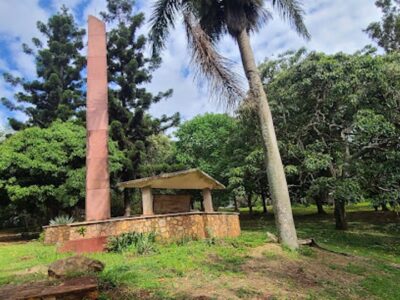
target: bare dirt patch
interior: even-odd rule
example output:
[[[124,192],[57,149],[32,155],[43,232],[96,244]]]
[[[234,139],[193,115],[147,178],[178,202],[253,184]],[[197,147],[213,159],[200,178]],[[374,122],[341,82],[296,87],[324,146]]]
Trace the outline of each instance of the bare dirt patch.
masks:
[[[39,265],[16,272],[15,271],[15,275],[21,275],[38,274],[47,274],[48,267],[44,265]]]
[[[346,270],[349,266],[365,266],[364,260],[353,257],[349,257],[313,248],[307,252],[309,256],[285,251],[277,244],[269,243],[253,249],[244,257],[242,264],[238,265],[239,271],[220,276],[212,276],[203,272],[191,273],[172,282],[171,293],[178,295],[185,295],[190,299],[304,299],[312,295],[318,295],[331,286],[343,286],[339,295],[348,299],[359,299],[352,289],[364,277]],[[209,257],[209,264],[222,264],[224,260],[215,255]],[[231,271],[229,264],[226,270]]]

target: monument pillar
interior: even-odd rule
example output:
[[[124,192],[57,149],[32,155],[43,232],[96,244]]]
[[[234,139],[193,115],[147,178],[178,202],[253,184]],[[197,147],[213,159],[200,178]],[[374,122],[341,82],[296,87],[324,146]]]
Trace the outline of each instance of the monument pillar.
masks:
[[[87,94],[86,119],[87,137],[86,160],[86,221],[98,220],[102,220],[110,218],[110,190],[108,164],[108,92],[105,24],[95,17],[89,15],[88,22],[88,43],[87,66]]]

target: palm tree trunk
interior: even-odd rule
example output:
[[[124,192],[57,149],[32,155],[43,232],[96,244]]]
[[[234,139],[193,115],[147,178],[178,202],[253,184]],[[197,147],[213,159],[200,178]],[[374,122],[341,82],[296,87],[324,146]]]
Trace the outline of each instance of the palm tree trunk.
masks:
[[[281,243],[292,249],[298,248],[297,236],[293,218],[289,194],[283,166],[279,151],[271,113],[267,99],[255,61],[253,52],[250,43],[249,35],[245,29],[237,37],[238,44],[244,69],[249,83],[250,91],[256,102],[260,125],[262,134],[267,173],[273,205],[276,225],[278,230]]]

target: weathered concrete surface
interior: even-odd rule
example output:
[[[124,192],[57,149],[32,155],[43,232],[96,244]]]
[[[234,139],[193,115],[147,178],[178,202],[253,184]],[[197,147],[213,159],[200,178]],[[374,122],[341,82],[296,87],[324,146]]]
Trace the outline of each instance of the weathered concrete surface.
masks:
[[[86,120],[87,124],[86,183],[86,221],[110,219],[110,193],[108,163],[108,102],[106,42],[105,24],[93,16],[89,16],[88,23],[88,53],[87,57],[88,61],[87,70],[87,107]]]
[[[208,213],[212,212],[214,211],[213,206],[211,191],[210,189],[206,188],[207,189],[203,189],[202,193],[203,199],[203,203],[204,211]]]
[[[216,237],[236,237],[240,235],[240,226],[238,213],[218,213],[190,212],[188,213],[179,213],[158,215],[121,218],[117,218],[101,221],[74,223],[66,225],[50,226],[45,226],[45,244],[62,244],[68,241],[83,241],[87,239],[119,235],[119,234],[133,231],[140,232],[155,232],[158,238],[165,240],[175,240],[183,237],[202,238],[206,238],[210,234]],[[84,237],[80,234],[78,229],[84,226],[86,229]]]

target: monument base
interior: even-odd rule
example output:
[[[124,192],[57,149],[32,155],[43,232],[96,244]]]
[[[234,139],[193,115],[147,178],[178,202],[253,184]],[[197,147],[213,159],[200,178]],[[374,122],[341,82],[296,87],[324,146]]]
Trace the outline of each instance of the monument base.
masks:
[[[188,212],[184,213],[179,213],[145,216],[141,216],[114,218],[100,221],[92,221],[73,223],[66,225],[53,225],[44,227],[45,233],[44,243],[49,244],[58,244],[60,251],[87,252],[103,251],[107,237],[119,235],[128,232],[154,232],[159,240],[167,240],[172,241],[187,237],[195,239],[203,239],[211,236],[219,238],[228,237],[236,237],[240,235],[240,230],[239,215],[235,213],[211,212],[212,213],[200,212]]]

